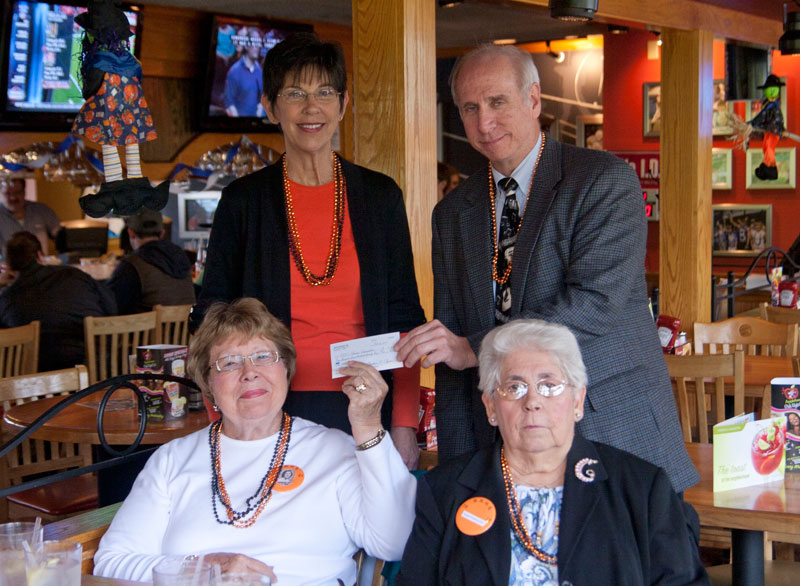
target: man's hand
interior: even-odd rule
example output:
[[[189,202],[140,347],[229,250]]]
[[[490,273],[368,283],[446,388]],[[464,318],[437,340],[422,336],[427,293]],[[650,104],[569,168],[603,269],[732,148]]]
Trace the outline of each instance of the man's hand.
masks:
[[[9,269],[5,264],[0,267],[0,288],[2,288],[11,285],[15,280],[17,276],[17,272]]]
[[[404,362],[406,367],[410,367],[425,356],[420,366],[427,368],[439,363],[444,363],[455,371],[477,366],[477,358],[471,347],[467,338],[455,335],[438,320],[433,320],[408,332],[394,347],[397,354],[397,359]]]
[[[400,454],[406,467],[410,470],[416,470],[419,457],[419,450],[416,438],[416,431],[413,427],[397,426],[393,426],[390,433],[395,447]]]

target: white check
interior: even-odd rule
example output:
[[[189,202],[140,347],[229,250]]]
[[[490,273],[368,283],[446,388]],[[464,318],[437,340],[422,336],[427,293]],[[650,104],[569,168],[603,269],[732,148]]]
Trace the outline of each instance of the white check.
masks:
[[[335,343],[330,345],[332,373],[332,378],[346,376],[339,372],[339,368],[346,366],[348,361],[360,361],[371,365],[380,371],[402,367],[403,363],[399,361],[393,347],[400,338],[399,332],[372,336]]]

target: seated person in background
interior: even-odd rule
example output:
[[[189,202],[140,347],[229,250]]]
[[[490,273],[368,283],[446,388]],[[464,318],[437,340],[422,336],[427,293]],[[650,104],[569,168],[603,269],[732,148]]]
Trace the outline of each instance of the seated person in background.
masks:
[[[60,228],[60,223],[59,219],[53,210],[43,203],[25,200],[25,182],[23,178],[0,179],[0,249],[4,248],[6,243],[13,234],[22,231],[27,231],[34,234],[39,240],[43,254],[48,252],[48,237],[54,239]]]
[[[144,208],[140,213],[126,218],[127,229],[134,252],[122,258],[109,280],[108,284],[114,294],[120,315],[150,311],[155,304],[172,305],[193,304],[196,300],[191,278],[191,264],[183,249],[164,238],[163,219],[160,212]]]
[[[87,316],[107,316],[116,314],[116,306],[112,294],[105,286],[75,267],[42,265],[42,251],[40,242],[31,232],[18,232],[12,236],[5,246],[5,260],[8,266],[0,275],[0,327],[18,327],[36,320],[41,322],[40,336],[41,340],[38,367],[39,372],[72,367],[85,362],[84,331],[83,318]]]
[[[479,355],[480,388],[490,424],[499,428],[500,438],[495,445],[439,465],[419,479],[416,521],[404,553],[397,584],[420,586],[447,584],[472,585],[587,584],[666,585],[709,584],[681,503],[664,470],[618,449],[574,435],[575,422],[582,419],[587,375],[576,338],[565,326],[521,318],[491,331],[482,342]],[[696,513],[687,505],[686,512],[696,520]],[[636,425],[636,413],[631,413],[630,425]]]
[[[295,348],[288,329],[256,299],[246,298],[212,305],[192,342],[186,370],[222,417],[205,429],[165,444],[152,455],[101,541],[95,559],[95,575],[131,580],[149,581],[153,567],[167,556],[203,555],[207,562],[219,564],[223,573],[243,571],[268,575],[281,586],[355,584],[356,566],[352,556],[361,547],[376,558],[398,560],[412,526],[416,482],[381,425],[380,408],[389,388],[379,372],[367,364],[352,361],[343,371],[346,376],[342,390],[348,396],[352,436],[284,413],[283,407],[296,363]]]

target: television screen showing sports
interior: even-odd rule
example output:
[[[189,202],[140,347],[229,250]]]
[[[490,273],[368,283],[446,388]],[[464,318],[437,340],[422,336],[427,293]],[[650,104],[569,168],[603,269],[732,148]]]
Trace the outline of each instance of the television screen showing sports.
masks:
[[[83,29],[73,22],[76,15],[86,11],[85,7],[40,2],[14,1],[11,5],[11,20],[8,51],[8,68],[6,112],[78,112],[84,102],[78,73]],[[137,12],[125,11],[133,33],[137,23]],[[133,35],[130,39],[131,52],[135,44]]]
[[[266,114],[260,102],[262,92],[263,76],[261,65],[267,52],[297,28],[276,28],[266,23],[249,22],[234,18],[217,16],[212,31],[212,41],[215,47],[208,116],[216,116],[265,118]]]

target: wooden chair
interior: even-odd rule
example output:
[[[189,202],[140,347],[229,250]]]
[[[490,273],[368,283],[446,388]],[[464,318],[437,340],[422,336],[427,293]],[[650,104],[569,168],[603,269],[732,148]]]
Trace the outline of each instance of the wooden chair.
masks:
[[[700,354],[730,354],[733,348],[745,350],[746,355],[793,356],[797,355],[798,335],[797,324],[778,324],[754,317],[736,317],[713,323],[703,323],[695,322],[694,327],[694,337],[695,353]]]
[[[681,356],[665,355],[668,370],[676,391],[676,399],[683,436],[686,442],[698,441],[702,443],[709,443],[709,428],[717,423],[725,420],[724,399],[725,393],[725,377],[733,377],[734,414],[744,412],[744,350],[737,350],[732,354],[702,355]],[[706,387],[707,379],[713,379],[713,394],[707,394]],[[690,393],[694,393],[694,414],[690,408]],[[692,432],[692,420],[696,423],[697,440]],[[709,421],[707,405],[714,404],[710,412],[712,417]]]
[[[701,355],[682,356],[664,355],[676,396],[676,400],[684,441],[693,442],[709,443],[709,430],[714,424],[725,420],[724,398],[725,394],[725,377],[733,377],[734,401],[734,413],[741,413],[744,409],[744,350],[735,350],[733,354]],[[731,530],[718,527],[701,526],[699,546],[720,549],[731,549]],[[707,395],[707,386],[709,378],[713,380],[712,387]],[[693,403],[694,409],[689,407]]]
[[[40,325],[40,321],[34,321],[27,325],[13,328],[0,329],[0,377],[8,377],[38,372],[38,360]]]
[[[156,311],[136,314],[104,317],[88,316],[84,318],[84,324],[86,355],[90,384],[116,376],[130,373],[128,356],[135,353],[137,346],[153,344],[156,336]]]
[[[699,354],[728,354],[734,349],[743,349],[746,355],[781,356],[788,357],[797,356],[798,340],[798,324],[778,324],[754,317],[736,317],[713,323],[694,323],[694,332],[695,352]],[[770,417],[771,388],[767,384],[763,389],[756,390],[761,393],[761,418]]]
[[[795,356],[797,357],[793,357],[793,373],[795,377],[800,377],[800,357]]]
[[[788,308],[789,307],[777,307],[767,303],[763,303],[758,306],[759,313],[759,317],[772,323],[783,324],[800,324],[800,310]]]
[[[40,487],[26,490],[6,497],[0,505],[0,516],[38,515],[49,521],[97,506],[97,485],[94,476],[85,475],[60,481]],[[0,485],[4,488],[18,484],[36,475],[88,465],[92,462],[90,445],[53,442],[29,438],[0,461]],[[80,365],[73,368],[29,375],[0,379],[0,404],[4,409],[27,402],[58,395],[66,395],[89,386],[86,366]],[[11,434],[3,434],[3,444],[11,438]]]
[[[185,305],[167,306],[158,304],[153,307],[156,313],[156,327],[155,344],[162,344],[188,345],[189,338],[188,325],[188,320],[192,305]]]

